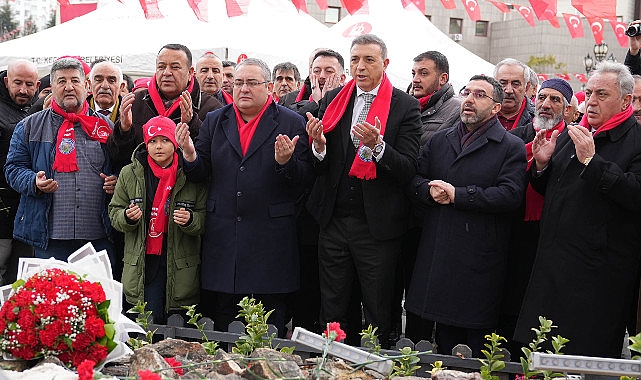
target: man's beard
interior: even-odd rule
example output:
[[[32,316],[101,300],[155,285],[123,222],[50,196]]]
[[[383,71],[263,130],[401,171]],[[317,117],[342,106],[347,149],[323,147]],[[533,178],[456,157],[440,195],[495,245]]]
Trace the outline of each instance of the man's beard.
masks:
[[[536,130],[549,130],[553,128],[563,119],[563,115],[562,114],[550,119],[542,117],[536,116],[535,117],[533,121],[533,125]]]

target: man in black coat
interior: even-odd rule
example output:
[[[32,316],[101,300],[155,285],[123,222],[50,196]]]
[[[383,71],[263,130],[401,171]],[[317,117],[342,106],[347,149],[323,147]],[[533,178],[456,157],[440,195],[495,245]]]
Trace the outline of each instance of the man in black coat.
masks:
[[[553,332],[570,340],[563,353],[618,358],[621,353],[626,326],[631,311],[636,306],[639,275],[641,228],[641,131],[634,116],[631,101],[634,85],[633,77],[623,64],[605,61],[597,66],[586,86],[586,112],[579,125],[569,125],[563,133],[554,132],[548,141],[543,130],[537,133],[532,145],[534,161],[529,172],[533,188],[545,196],[540,226],[540,238],[531,277],[516,327],[515,340],[525,343],[533,339],[531,328],[538,326],[538,317],[543,316],[552,320],[558,328]]]
[[[319,260],[321,291],[321,324],[336,321],[346,325],[353,281],[360,282],[366,324],[378,327],[379,338],[384,346],[388,345],[387,337],[390,331],[390,310],[395,268],[401,244],[401,237],[408,225],[410,206],[404,190],[416,171],[416,161],[421,130],[418,101],[402,91],[394,88],[384,72],[388,64],[387,49],[383,41],[374,35],[366,34],[353,39],[350,51],[350,70],[354,79],[341,88],[330,91],[320,102],[319,119],[308,114],[307,130],[313,141],[314,162],[318,176],[308,202],[308,208],[320,225],[319,248]]]
[[[37,69],[33,63],[25,60],[18,60],[9,64],[7,70],[0,73],[0,168],[4,167],[12,135],[17,123],[27,116],[28,110],[37,98],[37,92],[39,84]],[[3,169],[0,173],[0,284],[7,284],[16,281],[17,260],[21,256],[33,256],[33,250],[30,246],[12,239],[14,221],[20,197],[20,194],[8,186]]]
[[[461,121],[452,128],[435,133],[421,152],[418,171],[412,182],[413,193],[417,200],[427,207],[423,217],[423,228],[415,265],[405,304],[406,310],[424,319],[436,322],[436,345],[439,353],[450,355],[455,344],[467,344],[472,350],[474,357],[479,357],[486,336],[497,326],[503,285],[507,263],[508,245],[512,213],[518,209],[526,187],[526,157],[523,141],[508,133],[497,119],[504,93],[500,84],[492,77],[478,75],[473,77],[462,91]]]

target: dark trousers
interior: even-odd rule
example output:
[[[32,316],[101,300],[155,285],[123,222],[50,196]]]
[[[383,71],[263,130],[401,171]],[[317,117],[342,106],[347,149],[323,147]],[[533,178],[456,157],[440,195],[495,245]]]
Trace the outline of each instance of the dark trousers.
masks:
[[[481,358],[481,351],[486,341],[484,336],[494,331],[491,329],[475,329],[456,327],[436,322],[436,339],[437,349],[439,354],[451,355],[454,347],[459,344],[465,344],[471,349],[474,358]]]
[[[332,218],[328,226],[320,231],[319,240],[319,274],[321,290],[321,326],[331,321],[349,325],[349,308],[354,280],[360,284],[365,324],[371,324],[378,329],[379,340],[384,346],[387,342],[391,326],[391,306],[396,264],[401,242],[401,238],[379,241],[372,236],[365,221],[359,218],[349,216]]]
[[[262,294],[232,294],[212,291],[201,289],[201,302],[200,309],[204,317],[209,317],[214,321],[214,330],[226,332],[230,323],[236,320],[246,323],[244,319],[236,317],[240,310],[239,302],[245,297],[252,297],[258,302],[262,302],[265,311],[274,310],[266,322],[275,326],[278,330],[278,338],[285,338],[287,330],[285,326],[288,321],[286,320],[288,303],[289,305],[294,293]]]

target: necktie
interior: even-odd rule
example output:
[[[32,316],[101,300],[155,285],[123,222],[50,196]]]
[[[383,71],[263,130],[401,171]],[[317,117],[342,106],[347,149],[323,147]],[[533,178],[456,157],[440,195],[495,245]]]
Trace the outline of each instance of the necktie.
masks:
[[[104,110],[98,110],[98,114],[99,113],[106,116],[110,116],[111,112],[111,111],[103,109]]]
[[[365,102],[363,109],[361,111],[358,116],[357,120],[357,124],[361,123],[365,120],[373,102],[374,94],[364,93],[360,96],[362,96]],[[360,141],[356,136],[352,135],[352,140],[355,148],[359,149],[358,148],[360,144]]]

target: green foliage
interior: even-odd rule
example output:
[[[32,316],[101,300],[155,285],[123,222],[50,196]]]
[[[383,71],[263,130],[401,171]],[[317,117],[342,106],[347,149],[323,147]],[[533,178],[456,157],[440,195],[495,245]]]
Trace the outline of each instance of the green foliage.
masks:
[[[56,26],[56,12],[52,12],[51,16],[45,27],[45,29],[48,28],[52,28],[50,27]]]
[[[537,73],[542,73],[556,71],[554,72],[562,71],[566,72],[567,64],[562,62],[557,62],[555,55],[545,55],[541,56],[530,56],[530,59],[525,63]]]
[[[136,305],[126,312],[133,314],[137,314],[135,322],[142,327],[146,332],[145,336],[145,340],[141,340],[136,338],[131,338],[126,342],[132,349],[136,349],[148,344],[152,343],[153,335],[155,334],[156,330],[151,331],[149,330],[152,312],[145,310],[147,303],[139,300]]]
[[[235,343],[235,347],[232,348],[232,352],[244,355],[249,355],[257,348],[272,348],[272,343],[275,333],[268,334],[268,330],[267,321],[273,310],[266,312],[261,302],[256,303],[256,299],[245,297],[237,304],[242,308],[237,316],[245,318],[245,334],[241,335]]]
[[[485,335],[485,339],[489,342],[483,345],[488,349],[481,351],[486,358],[487,359],[479,359],[482,364],[480,368],[480,373],[483,380],[499,380],[498,376],[492,374],[493,372],[502,370],[505,366],[505,362],[502,360],[504,357],[500,349],[501,340],[507,342],[505,338],[493,332],[491,335]]]
[[[12,9],[8,1],[4,0],[4,4],[0,5],[0,35],[10,32],[16,29],[18,25],[13,18],[12,13]]]
[[[535,334],[533,341],[529,343],[527,347],[522,347],[522,351],[525,355],[525,358],[521,356],[521,363],[523,368],[525,379],[534,376],[540,377],[542,375],[545,380],[563,376],[563,374],[550,371],[534,371],[530,370],[531,358],[530,360],[531,353],[541,351],[541,345],[548,340],[547,336],[555,326],[553,325],[553,321],[540,316],[539,317],[539,328],[532,328]],[[561,355],[563,347],[569,342],[569,340],[558,335],[552,338],[552,342],[553,351],[546,350],[547,353],[551,353]]]
[[[21,36],[24,36],[36,33],[38,32],[38,29],[31,15],[29,17],[25,19],[24,26],[21,32]]]
[[[362,340],[364,338],[365,340],[363,344],[365,348],[369,349],[373,354],[379,355],[381,350],[381,346],[378,342],[378,338],[376,334],[378,328],[374,327],[370,324],[367,329],[363,329],[359,334]]]
[[[405,347],[399,350],[402,356],[394,360],[392,371],[389,377],[392,378],[398,376],[412,376],[415,372],[421,368],[421,366],[415,364],[421,361],[418,355],[418,351],[413,350],[409,347]]]
[[[202,345],[207,354],[214,355],[219,346],[219,343],[215,341],[210,341],[206,334],[204,330],[205,323],[198,324],[198,320],[202,317],[202,313],[196,313],[196,305],[189,306],[183,306],[184,309],[186,309],[186,315],[190,318],[186,323],[193,325],[198,329],[202,336]]]
[[[443,367],[443,362],[441,361],[435,361],[432,365],[431,363],[432,369],[430,370],[430,374],[433,375],[437,372],[443,370],[447,368],[445,367]]]

